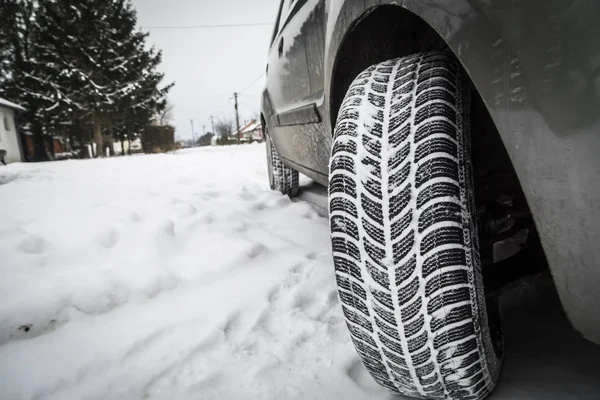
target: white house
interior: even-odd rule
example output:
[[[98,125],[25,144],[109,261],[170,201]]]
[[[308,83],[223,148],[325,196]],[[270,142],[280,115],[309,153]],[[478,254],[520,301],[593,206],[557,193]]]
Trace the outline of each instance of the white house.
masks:
[[[5,162],[7,163],[23,161],[23,155],[20,137],[17,131],[15,121],[15,112],[26,110],[22,107],[5,99],[0,98],[0,149],[6,151]]]
[[[240,129],[240,135],[238,132],[234,132],[230,135],[233,139],[237,139],[239,135],[241,142],[258,141],[262,141],[263,139],[262,127],[261,123],[254,120],[245,123]]]

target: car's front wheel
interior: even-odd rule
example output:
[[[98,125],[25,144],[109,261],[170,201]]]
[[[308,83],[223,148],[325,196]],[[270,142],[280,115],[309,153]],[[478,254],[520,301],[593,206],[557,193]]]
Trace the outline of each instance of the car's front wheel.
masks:
[[[340,110],[335,130],[330,165],[329,190],[330,229],[338,290],[347,324],[356,349],[363,363],[377,382],[396,393],[428,399],[482,399],[492,391],[498,379],[502,361],[502,339],[498,329],[489,323],[480,263],[472,178],[469,133],[469,85],[457,61],[449,54],[433,52],[391,60],[370,67],[356,78],[347,93]]]

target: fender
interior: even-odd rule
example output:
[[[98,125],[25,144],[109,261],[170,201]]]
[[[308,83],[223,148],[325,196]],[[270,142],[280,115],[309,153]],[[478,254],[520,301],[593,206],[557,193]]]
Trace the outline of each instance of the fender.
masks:
[[[402,7],[418,16],[437,32],[461,62],[484,101],[508,152],[524,191],[538,230],[562,304],[573,326],[588,339],[600,344],[600,251],[598,245],[600,238],[600,98],[600,28],[594,17],[600,14],[600,3],[580,0],[553,0],[541,2],[506,2],[482,0],[456,0],[447,4],[433,0],[382,1],[366,0],[364,8],[357,6],[356,1],[330,1],[327,12],[325,55],[325,99],[331,99],[333,78],[338,53],[346,34],[377,6],[388,5]],[[323,140],[330,147],[333,128],[331,103],[325,100],[320,111],[327,136]]]

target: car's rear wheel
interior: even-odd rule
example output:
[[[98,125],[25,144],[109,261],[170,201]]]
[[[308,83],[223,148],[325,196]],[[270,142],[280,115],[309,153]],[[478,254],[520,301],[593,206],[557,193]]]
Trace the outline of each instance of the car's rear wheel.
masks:
[[[298,193],[299,187],[299,173],[285,165],[283,163],[273,143],[270,135],[267,129],[265,127],[265,136],[268,174],[270,186],[272,190],[278,191],[285,195],[294,196]]]
[[[502,362],[502,338],[496,326],[489,323],[480,263],[471,166],[469,128],[470,85],[457,61],[450,54],[433,52],[391,60],[370,67],[356,78],[347,93],[340,110],[335,130],[330,164],[329,199],[331,237],[338,290],[347,324],[356,349],[363,363],[377,382],[394,392],[427,399],[482,399],[492,391],[498,379]]]

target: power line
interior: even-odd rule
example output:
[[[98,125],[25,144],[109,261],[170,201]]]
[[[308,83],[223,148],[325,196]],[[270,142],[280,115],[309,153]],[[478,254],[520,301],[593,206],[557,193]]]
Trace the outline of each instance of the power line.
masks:
[[[239,96],[241,94],[238,94],[239,98],[238,101],[241,104],[249,105],[253,107],[259,105],[260,103],[261,96]]]
[[[241,27],[264,26],[273,26],[274,24],[270,22],[266,22],[262,23],[249,23],[233,24],[211,25],[201,25],[179,26],[154,26],[142,27],[142,29],[201,29],[222,28]]]
[[[255,98],[260,98],[260,96],[258,95],[253,95],[242,93],[238,93],[239,96],[241,96]]]
[[[265,72],[262,72],[253,82],[248,85],[243,89],[238,92],[241,93],[248,89],[256,83],[260,79],[265,75]]]

